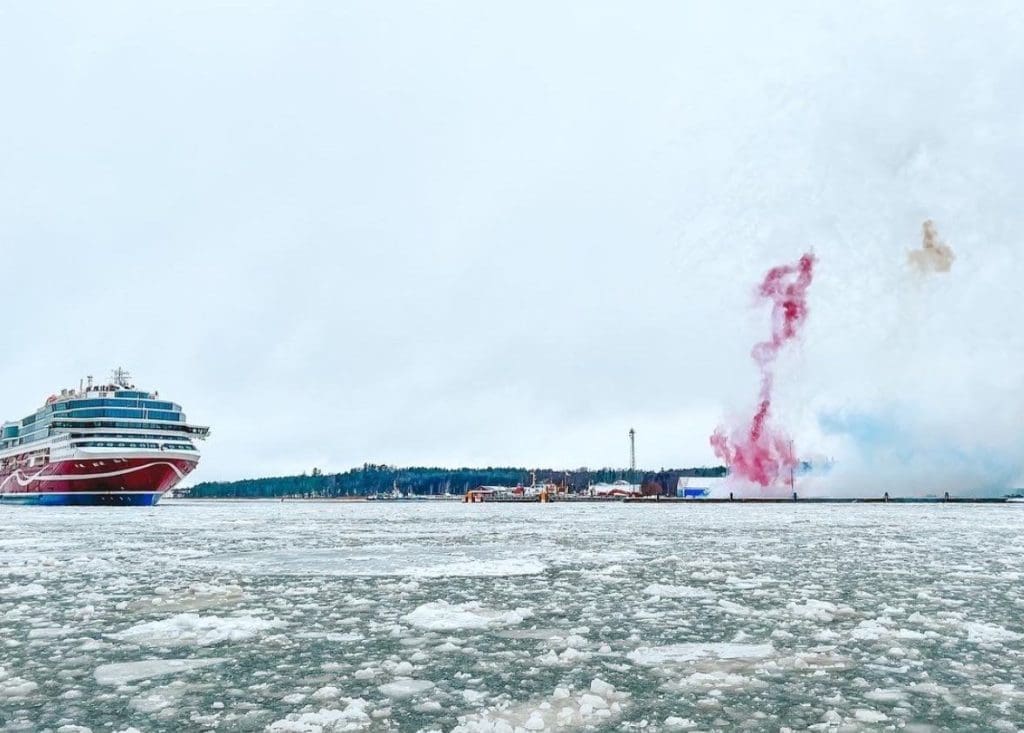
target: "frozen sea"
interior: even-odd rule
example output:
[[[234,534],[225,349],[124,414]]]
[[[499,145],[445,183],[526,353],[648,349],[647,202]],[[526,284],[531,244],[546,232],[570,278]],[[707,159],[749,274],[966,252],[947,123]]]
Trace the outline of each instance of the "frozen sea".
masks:
[[[0,506],[0,731],[295,731],[784,730],[1019,730],[1024,724],[1024,583],[1024,505],[695,505],[550,504],[189,502],[172,500],[154,508],[40,508]]]

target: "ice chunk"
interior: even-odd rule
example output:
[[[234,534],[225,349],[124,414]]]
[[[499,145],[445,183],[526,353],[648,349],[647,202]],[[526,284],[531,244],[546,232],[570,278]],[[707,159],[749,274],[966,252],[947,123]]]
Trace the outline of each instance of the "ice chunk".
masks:
[[[706,659],[748,659],[752,660],[766,658],[775,653],[772,644],[699,643],[685,643],[658,647],[641,647],[627,654],[627,658],[639,665],[652,667],[690,662]]]
[[[346,707],[342,709],[332,709],[322,708],[317,712],[311,712],[300,714],[292,714],[269,725],[267,729],[268,733],[325,733],[329,731],[352,731],[364,729],[370,725],[371,719],[367,711],[368,703],[360,698],[346,700]]]
[[[235,616],[231,617],[203,616],[193,613],[183,613],[161,620],[138,624],[118,633],[112,634],[111,638],[146,646],[207,646],[228,642],[243,641],[254,637],[263,631],[284,626],[281,621],[264,619],[251,616]]]
[[[906,694],[898,690],[890,689],[884,689],[876,688],[875,690],[865,693],[864,698],[873,702],[877,702],[897,704],[906,699]]]
[[[864,619],[851,631],[851,637],[860,641],[870,641],[877,640],[892,633],[889,627],[879,619]]]
[[[559,654],[551,650],[535,660],[541,664],[547,666],[571,666],[590,658],[590,654],[569,646]]]
[[[11,584],[4,587],[0,588],[0,596],[11,598],[26,598],[43,596],[47,593],[45,587],[37,583],[30,583],[28,584]]]
[[[398,679],[388,683],[384,684],[379,687],[380,691],[386,696],[395,699],[401,699],[414,696],[422,693],[433,688],[435,683],[427,680],[407,679]]]
[[[511,558],[509,559],[459,560],[437,565],[413,566],[406,569],[405,574],[415,577],[426,578],[453,577],[504,577],[541,574],[547,570],[547,566],[542,562],[534,558]]]
[[[463,629],[483,629],[494,626],[505,626],[518,624],[533,614],[530,610],[522,608],[501,612],[484,609],[477,603],[451,604],[442,600],[421,605],[402,619],[416,628],[433,631],[451,631]]]
[[[706,598],[711,597],[715,594],[707,589],[689,586],[677,585],[649,584],[643,591],[645,595],[666,598]]]
[[[131,662],[104,664],[96,668],[94,675],[97,683],[108,685],[121,685],[143,679],[147,679],[194,670],[227,662],[229,658],[205,658],[201,659],[154,659]]]
[[[511,733],[524,730],[548,730],[582,728],[592,728],[596,725],[604,726],[618,717],[629,696],[625,693],[618,692],[609,684],[597,679],[591,685],[592,690],[575,696],[569,688],[557,687],[549,699],[527,702],[512,706],[503,703],[474,714],[460,716],[458,724],[451,733]],[[604,695],[593,694],[595,685]]]
[[[1006,641],[1012,641],[1021,638],[1021,635],[998,625],[993,625],[976,622],[968,622],[963,625],[967,630],[967,637],[968,641],[981,644],[990,643],[1000,643]]]
[[[340,689],[334,686],[323,686],[315,691],[311,696],[312,699],[319,701],[325,701],[334,699],[340,697]]]
[[[880,712],[868,709],[855,709],[853,712],[855,719],[860,722],[867,723],[879,723],[888,720],[888,716]]]
[[[152,690],[132,698],[128,705],[138,712],[146,714],[155,714],[176,704],[183,695],[185,691],[183,687],[172,684]]]
[[[40,639],[55,638],[65,636],[72,632],[68,627],[49,626],[30,629],[28,635],[28,639]]]
[[[808,599],[803,604],[793,603],[788,603],[787,608],[792,616],[818,622],[827,623],[833,621],[838,610],[837,606],[830,602],[813,599]]]
[[[751,614],[751,609],[748,607],[738,603],[723,599],[718,601],[718,606],[727,613],[734,615],[745,616]]]
[[[534,711],[529,718],[524,724],[524,728],[529,731],[542,731],[547,727],[542,715],[539,711]]]
[[[39,685],[32,681],[16,676],[5,677],[2,673],[0,675],[0,699],[15,700],[27,698],[37,691]],[[0,674],[4,671],[0,668]]]
[[[762,688],[767,685],[762,681],[745,676],[723,671],[714,671],[709,673],[696,672],[679,680],[678,685],[679,689],[700,689],[709,690],[755,688]]]

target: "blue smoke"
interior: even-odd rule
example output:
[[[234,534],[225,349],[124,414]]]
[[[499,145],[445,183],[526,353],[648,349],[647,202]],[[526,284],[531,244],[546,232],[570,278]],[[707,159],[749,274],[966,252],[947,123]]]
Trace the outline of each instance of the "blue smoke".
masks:
[[[961,495],[976,494],[1002,494],[1010,491],[1021,470],[1019,457],[980,445],[966,446],[920,419],[913,409],[903,404],[875,412],[837,411],[818,413],[818,424],[825,435],[843,438],[851,453],[842,460],[856,463],[861,470],[873,472],[877,478],[898,491],[905,487],[910,493],[951,491]],[[912,479],[917,476],[927,477],[928,485],[921,485]]]

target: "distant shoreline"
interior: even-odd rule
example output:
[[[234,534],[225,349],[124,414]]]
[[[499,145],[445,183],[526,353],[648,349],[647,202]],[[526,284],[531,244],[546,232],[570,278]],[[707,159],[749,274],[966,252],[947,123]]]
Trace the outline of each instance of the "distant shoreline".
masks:
[[[747,505],[783,504],[894,504],[898,505],[973,504],[1024,505],[1024,499],[1012,497],[802,497],[695,498],[663,497],[581,497],[552,499],[549,504],[594,504],[669,505],[717,505],[724,504]],[[371,498],[367,497],[278,497],[274,498],[258,497],[185,497],[166,498],[164,502],[268,503],[387,504],[412,504],[465,503],[462,496],[444,497]],[[538,498],[527,497],[512,499],[489,499],[476,504],[543,504]]]

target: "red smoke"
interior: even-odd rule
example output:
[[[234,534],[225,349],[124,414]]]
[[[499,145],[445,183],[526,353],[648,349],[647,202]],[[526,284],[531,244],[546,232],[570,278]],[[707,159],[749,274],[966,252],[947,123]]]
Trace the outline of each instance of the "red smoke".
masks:
[[[769,270],[759,288],[759,297],[772,301],[772,332],[770,340],[756,344],[751,353],[761,372],[760,404],[747,429],[734,431],[731,440],[720,426],[709,439],[716,455],[728,465],[733,476],[753,482],[765,487],[776,484],[781,476],[797,465],[791,442],[785,432],[770,425],[774,362],[781,348],[796,337],[807,316],[806,292],[812,281],[815,256],[808,252],[796,264],[779,266]]]

